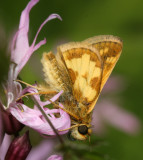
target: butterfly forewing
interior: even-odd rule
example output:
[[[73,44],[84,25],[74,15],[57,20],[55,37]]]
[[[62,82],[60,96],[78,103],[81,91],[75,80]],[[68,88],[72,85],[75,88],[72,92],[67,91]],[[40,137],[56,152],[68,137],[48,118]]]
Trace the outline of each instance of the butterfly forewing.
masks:
[[[60,53],[61,58],[65,64],[71,79],[72,83],[73,96],[74,96],[78,103],[82,103],[83,105],[87,105],[89,108],[93,102],[98,96],[100,89],[101,78],[102,70],[102,65],[100,56],[97,49],[94,48],[83,44],[81,43],[68,43],[70,44],[66,44],[59,47]]]

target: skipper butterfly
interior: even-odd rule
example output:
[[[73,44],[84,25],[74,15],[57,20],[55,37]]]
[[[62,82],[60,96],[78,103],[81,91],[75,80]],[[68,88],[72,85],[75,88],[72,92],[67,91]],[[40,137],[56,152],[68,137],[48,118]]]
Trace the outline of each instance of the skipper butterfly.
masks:
[[[70,114],[71,120],[70,137],[79,140],[85,140],[91,133],[91,121],[92,113],[100,93],[102,89],[113,69],[120,56],[122,49],[122,41],[117,37],[111,35],[96,36],[81,42],[73,42],[62,45],[58,47],[57,53],[55,56],[52,52],[44,53],[41,61],[43,65],[43,69],[46,83],[48,84],[48,88],[45,89],[49,91],[49,95],[58,92],[62,90],[64,91],[63,95],[61,96],[59,100],[64,106],[65,111]]]

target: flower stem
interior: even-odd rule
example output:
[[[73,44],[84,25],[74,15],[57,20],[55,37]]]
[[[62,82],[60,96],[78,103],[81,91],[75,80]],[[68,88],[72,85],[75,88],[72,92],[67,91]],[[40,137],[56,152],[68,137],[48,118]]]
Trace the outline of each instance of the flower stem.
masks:
[[[46,114],[43,109],[39,104],[33,95],[32,97],[31,95],[31,98],[38,108],[44,117],[51,127],[55,133],[59,140],[62,145],[64,145],[64,142],[60,135],[58,133],[54,126]]]

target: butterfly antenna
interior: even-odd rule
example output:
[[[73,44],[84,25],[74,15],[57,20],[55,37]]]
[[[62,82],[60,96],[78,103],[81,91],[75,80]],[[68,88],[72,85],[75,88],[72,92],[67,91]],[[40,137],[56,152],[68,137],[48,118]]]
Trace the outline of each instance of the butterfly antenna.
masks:
[[[58,93],[55,91],[49,90],[47,91],[40,91],[36,93],[28,93],[23,95],[16,100],[17,101],[18,101],[24,97],[26,96],[33,95],[46,94],[54,94]],[[20,80],[15,80],[13,81],[19,82],[28,86],[32,88],[34,88],[38,90],[42,90],[42,88],[35,86],[32,85]],[[37,83],[37,82],[36,81],[36,83]]]
[[[41,90],[41,88],[34,86],[23,81],[19,80],[15,80],[13,81],[19,82],[26,85],[27,86],[32,87],[30,88],[34,88],[38,90]]]
[[[57,130],[61,132],[62,131],[70,130],[71,129],[79,126],[79,124],[75,125],[74,125],[69,128],[61,130]]]
[[[85,125],[87,124],[78,124],[74,125],[69,128],[62,130],[58,130],[61,131],[65,131],[79,126]]]
[[[41,92],[37,92],[37,93],[27,93],[18,98],[16,101],[19,101],[21,99],[27,96],[30,96],[30,95],[38,95],[41,94]],[[42,93],[43,93],[43,92]]]

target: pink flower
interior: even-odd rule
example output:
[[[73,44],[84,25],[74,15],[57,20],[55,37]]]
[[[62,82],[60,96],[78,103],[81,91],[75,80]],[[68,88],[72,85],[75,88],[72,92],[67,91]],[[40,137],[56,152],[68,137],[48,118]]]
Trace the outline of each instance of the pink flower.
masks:
[[[29,45],[28,35],[29,27],[29,13],[33,6],[37,4],[39,0],[31,0],[23,11],[21,15],[20,21],[19,28],[14,37],[12,42],[11,49],[11,59],[12,63],[10,64],[7,83],[3,86],[6,91],[7,100],[7,104],[2,104],[4,109],[5,109],[13,115],[17,120],[26,125],[36,130],[42,134],[55,135],[55,134],[48,123],[46,121],[44,117],[40,111],[38,110],[36,105],[35,104],[33,109],[32,109],[27,106],[21,101],[17,101],[17,99],[27,92],[37,92],[37,90],[32,88],[27,87],[26,89],[22,90],[22,87],[20,83],[12,80],[16,80],[18,75],[33,53],[35,51],[44,44],[46,43],[46,39],[42,40],[38,43],[36,45],[36,40],[39,33],[44,25],[50,20],[57,18],[61,20],[60,16],[56,14],[52,14],[43,22],[39,28],[35,37],[31,45]],[[44,106],[51,103],[49,101],[43,102],[41,101],[39,96],[38,95],[34,97],[40,105],[43,110],[49,118],[50,120],[53,124],[55,128],[60,130],[62,129],[66,129],[70,127],[70,118],[68,114],[66,113],[61,109],[45,109]],[[62,91],[51,99],[54,101],[58,99],[57,98],[62,94]],[[55,113],[59,113],[61,117],[57,118],[54,115]],[[64,134],[68,131],[63,131],[65,132],[60,132],[60,134]],[[18,108],[22,107],[23,111],[23,112]],[[60,103],[59,106],[63,107]]]
[[[20,104],[22,107],[24,111],[22,113],[21,110],[16,106],[15,108],[15,106],[10,108],[10,111],[14,117],[15,117],[22,123],[36,130],[42,134],[51,135],[55,135],[55,133],[48,123],[47,122],[41,112],[38,110],[36,105],[35,104],[33,109],[32,109],[23,104]],[[48,101],[42,102],[39,95],[36,95],[34,96],[39,103],[42,108],[47,115],[50,120],[54,126],[57,130],[62,130],[70,127],[71,122],[70,119],[69,115],[61,109],[51,109],[45,108],[43,107],[51,103]],[[61,91],[50,100],[53,101],[54,101],[58,99],[59,97],[63,92],[64,91]],[[58,118],[55,117],[54,113],[60,113],[60,117]],[[63,132],[59,132],[59,134],[64,134],[68,132],[66,131],[61,131]],[[62,107],[63,107],[62,104],[58,104]]]

